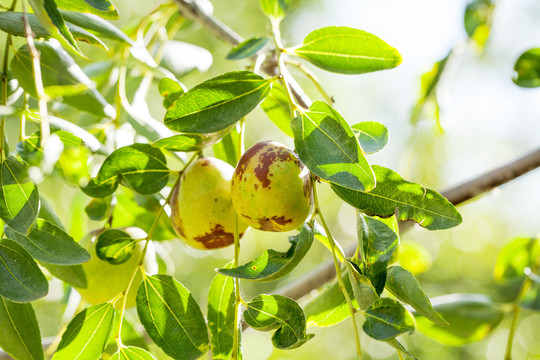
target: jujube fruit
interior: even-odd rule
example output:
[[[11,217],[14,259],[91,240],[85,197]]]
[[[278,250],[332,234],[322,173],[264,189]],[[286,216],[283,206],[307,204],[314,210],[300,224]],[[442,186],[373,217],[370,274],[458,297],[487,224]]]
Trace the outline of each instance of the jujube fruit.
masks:
[[[270,141],[272,142],[260,142],[254,145],[245,152],[239,161],[232,180],[231,193],[233,204],[241,219],[254,228],[266,231],[288,231],[299,227],[306,219],[312,211],[313,198],[311,177],[309,171],[294,152],[281,143]]]
[[[79,244],[88,250],[91,255],[91,260],[82,264],[86,279],[87,284],[86,288],[76,288],[83,299],[89,303],[94,305],[109,301],[125,290],[139,262],[145,242],[143,241],[137,243],[130,258],[124,263],[117,265],[113,265],[105,261],[98,258],[95,247],[98,234],[90,234],[81,239]],[[147,273],[155,273],[157,270],[157,263],[156,254],[152,244],[149,244],[145,257],[145,269]],[[138,287],[142,280],[142,275],[138,272],[130,288],[127,298],[126,307],[133,307],[136,303],[135,299]],[[127,233],[134,239],[142,239],[147,236],[146,232],[138,228],[121,228],[121,230]],[[116,303],[117,309],[122,303],[122,299]]]
[[[195,161],[185,169],[179,182],[173,190],[170,203],[172,224],[180,238],[189,246],[199,249],[215,249],[224,247],[234,243],[234,238],[236,215],[231,201],[230,184],[234,169],[231,165],[218,159],[206,156]],[[239,219],[238,224],[239,237],[243,234],[248,226]]]

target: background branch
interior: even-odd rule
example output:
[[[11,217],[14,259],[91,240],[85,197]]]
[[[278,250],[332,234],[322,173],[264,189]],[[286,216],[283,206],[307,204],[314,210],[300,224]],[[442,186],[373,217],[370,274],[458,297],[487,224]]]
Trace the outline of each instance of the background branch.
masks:
[[[525,174],[539,167],[540,167],[540,148],[539,148],[509,163],[484,174],[467,182],[461,184],[440,193],[455,205],[459,205],[471,199],[475,198]],[[298,299],[328,282],[332,280],[335,276],[335,270],[332,261],[329,260],[303,277],[288,285],[278,290],[277,293],[294,299]],[[400,222],[400,234],[412,227],[415,223],[411,221]],[[353,244],[345,249],[346,256],[349,257],[353,255],[357,244]]]

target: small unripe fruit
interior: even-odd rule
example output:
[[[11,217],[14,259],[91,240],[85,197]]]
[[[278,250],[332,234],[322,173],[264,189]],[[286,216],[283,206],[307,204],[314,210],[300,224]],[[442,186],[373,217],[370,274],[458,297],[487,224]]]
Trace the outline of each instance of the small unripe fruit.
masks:
[[[234,238],[236,215],[231,201],[230,184],[234,169],[230,164],[215,158],[207,157],[198,159],[185,169],[180,181],[174,189],[171,198],[171,221],[178,235],[187,245],[199,249],[215,249],[224,247],[234,243]],[[239,219],[238,224],[240,237],[244,233],[248,226]]]
[[[97,241],[97,234],[93,234],[85,236],[79,243],[79,244],[88,250],[91,255],[91,260],[81,265],[86,276],[87,288],[76,288],[83,299],[89,303],[94,305],[109,301],[125,290],[130,280],[133,273],[137,267],[145,244],[144,241],[139,242],[135,247],[131,256],[126,262],[118,265],[113,265],[99,258],[96,254],[95,246]],[[149,273],[155,273],[157,270],[157,262],[155,250],[150,242],[145,257],[145,270]],[[133,307],[136,303],[136,295],[138,287],[142,280],[142,276],[139,271],[135,277],[127,297],[126,307]],[[121,228],[121,230],[126,232],[134,239],[141,239],[147,236],[146,232],[138,228]],[[123,300],[116,302],[115,306],[120,309]]]
[[[312,184],[309,171],[294,152],[278,142],[259,142],[248,149],[240,159],[232,180],[231,193],[233,204],[241,219],[254,228],[266,231],[288,231],[299,227],[311,213],[313,201]]]

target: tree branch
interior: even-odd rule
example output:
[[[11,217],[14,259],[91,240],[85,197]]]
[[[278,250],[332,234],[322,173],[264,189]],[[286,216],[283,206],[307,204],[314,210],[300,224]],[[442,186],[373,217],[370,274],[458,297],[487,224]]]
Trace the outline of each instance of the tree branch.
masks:
[[[510,163],[502,166],[469,181],[458,185],[443,192],[442,195],[455,205],[459,205],[469,200],[477,197],[492,190],[533,170],[540,167],[540,148],[516,159]],[[335,277],[335,270],[332,261],[327,261],[301,278],[290,284],[278,290],[277,293],[295,299],[299,299],[310,292],[320,287],[331,280]],[[400,222],[400,232],[403,232],[411,228],[414,222],[410,221]],[[346,257],[352,256],[356,248],[356,244],[353,244],[345,249]]]
[[[204,12],[199,5],[197,0],[174,0],[182,14],[186,17],[199,23],[211,33],[219,39],[233,46],[235,46],[244,41],[244,38],[214,17]],[[311,101],[306,95],[300,86],[292,79],[294,81],[289,81],[289,85],[294,96],[299,105],[305,108],[309,108]],[[279,73],[277,62],[275,57],[267,57],[264,64],[260,68],[272,77]]]

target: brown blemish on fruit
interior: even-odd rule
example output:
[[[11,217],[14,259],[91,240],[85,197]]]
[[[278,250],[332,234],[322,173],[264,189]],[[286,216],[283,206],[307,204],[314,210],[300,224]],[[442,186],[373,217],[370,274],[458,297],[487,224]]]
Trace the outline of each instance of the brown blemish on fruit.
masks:
[[[219,248],[224,247],[233,243],[234,241],[234,233],[226,232],[221,224],[217,224],[210,232],[198,237],[194,237],[194,240],[202,244],[205,248],[210,249]]]
[[[201,165],[201,166],[205,167],[210,165],[210,161],[211,160],[205,159],[200,163]]]
[[[258,188],[258,184],[255,183],[254,186],[254,187],[257,192]]]
[[[259,155],[259,162],[258,166],[254,170],[255,175],[262,184],[263,188],[270,186],[269,174],[270,170],[269,169],[271,165],[277,161],[285,162],[289,160],[290,153],[287,149],[279,148],[275,151],[273,147],[269,147],[269,148]]]
[[[312,190],[312,183],[310,175],[309,174],[303,178],[303,186],[304,196],[311,199],[313,197]]]
[[[281,217],[274,216],[270,219],[272,220],[276,223],[280,225],[285,225],[289,223],[292,223],[293,220],[291,219],[286,219],[285,216],[279,216]]]
[[[257,220],[260,226],[259,228],[260,230],[269,231],[277,231],[277,229],[275,229],[274,224],[270,218],[262,218]]]
[[[235,172],[235,177],[242,178],[246,170],[250,160],[256,153],[267,145],[267,142],[259,142],[248,149],[243,155],[240,159],[237,165]],[[245,182],[245,177],[244,180]]]

